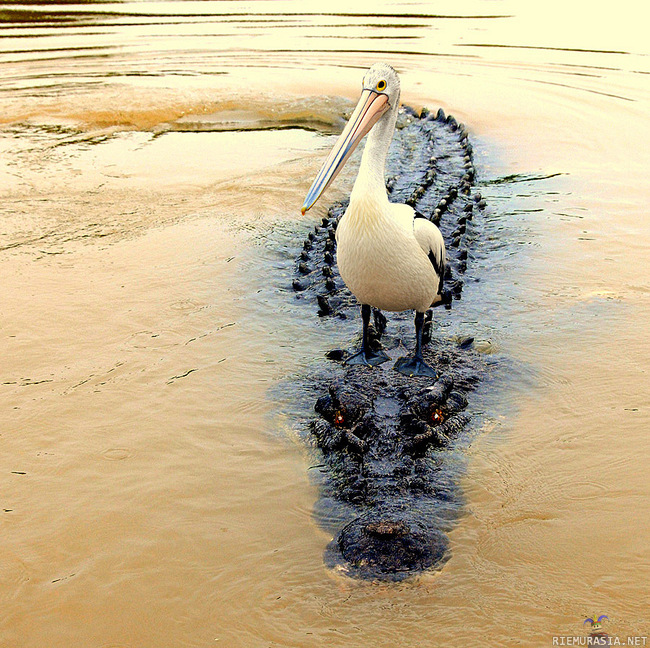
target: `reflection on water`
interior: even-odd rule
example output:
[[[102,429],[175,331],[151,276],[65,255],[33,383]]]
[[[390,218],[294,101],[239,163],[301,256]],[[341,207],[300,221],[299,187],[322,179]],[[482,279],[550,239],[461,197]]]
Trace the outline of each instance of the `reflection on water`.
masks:
[[[551,645],[552,635],[584,635],[582,620],[594,614],[608,614],[610,635],[647,635],[648,530],[647,348],[648,150],[648,9],[629,3],[584,8],[567,3],[469,0],[442,8],[428,3],[376,2],[372,14],[339,2],[308,2],[217,2],[5,3],[0,9],[0,192],[2,300],[0,319],[3,468],[0,479],[3,551],[0,638],[9,646],[117,646],[290,646]],[[453,555],[442,571],[393,587],[340,580],[322,566],[322,550],[330,539],[311,519],[316,494],[307,474],[313,459],[299,437],[291,393],[281,405],[267,397],[288,374],[304,375],[343,334],[335,324],[313,321],[292,301],[285,269],[296,241],[321,213],[300,217],[302,198],[358,92],[361,70],[381,58],[400,70],[405,103],[449,110],[469,126],[474,142],[480,189],[491,207],[463,297],[440,331],[473,334],[499,355],[502,370],[472,402],[481,428],[468,451],[467,513],[451,535]],[[332,201],[350,189],[349,173],[328,192]]]

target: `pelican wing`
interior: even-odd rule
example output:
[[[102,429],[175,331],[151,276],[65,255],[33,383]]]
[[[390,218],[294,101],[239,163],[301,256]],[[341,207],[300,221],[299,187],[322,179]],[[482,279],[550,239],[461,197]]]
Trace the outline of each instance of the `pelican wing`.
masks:
[[[416,239],[425,253],[429,258],[439,279],[439,283],[438,294],[442,293],[445,270],[446,256],[444,241],[440,230],[430,221],[424,216],[416,212],[413,222],[413,231]]]

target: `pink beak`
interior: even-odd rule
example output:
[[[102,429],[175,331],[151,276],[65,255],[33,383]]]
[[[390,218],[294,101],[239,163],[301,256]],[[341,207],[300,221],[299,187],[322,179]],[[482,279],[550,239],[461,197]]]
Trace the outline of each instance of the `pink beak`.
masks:
[[[338,174],[361,140],[381,117],[390,107],[387,95],[368,89],[364,89],[353,113],[324,164],[321,168],[308,193],[301,210],[303,214],[314,205],[317,200]]]

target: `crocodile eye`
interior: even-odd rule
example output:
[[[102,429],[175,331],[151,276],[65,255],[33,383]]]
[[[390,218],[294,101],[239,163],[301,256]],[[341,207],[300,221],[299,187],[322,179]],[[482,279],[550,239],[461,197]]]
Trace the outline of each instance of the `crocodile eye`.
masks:
[[[386,85],[387,85],[385,80],[380,80],[377,84],[376,89],[381,92],[382,91],[386,89]]]
[[[431,422],[436,425],[442,424],[444,421],[444,416],[441,410],[437,408],[432,411],[431,416]]]
[[[334,423],[335,425],[340,426],[345,424],[345,418],[342,413],[341,411],[337,411],[334,416]]]

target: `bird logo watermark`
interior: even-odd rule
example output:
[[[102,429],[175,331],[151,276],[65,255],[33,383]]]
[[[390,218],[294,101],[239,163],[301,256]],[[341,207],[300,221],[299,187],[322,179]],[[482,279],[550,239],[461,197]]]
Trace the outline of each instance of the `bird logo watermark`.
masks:
[[[582,625],[586,625],[588,622],[591,626],[591,631],[599,631],[602,627],[602,622],[609,618],[605,615],[601,615],[597,617],[594,614],[594,618],[586,618]]]
[[[603,623],[610,620],[607,615],[602,614],[586,618],[583,622],[583,627],[588,625],[588,635],[573,635],[553,636],[552,641],[552,646],[647,646],[647,636],[636,636],[620,637],[609,634],[603,630]]]

